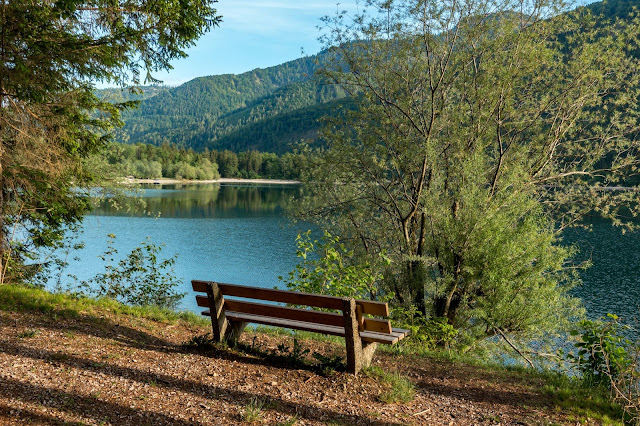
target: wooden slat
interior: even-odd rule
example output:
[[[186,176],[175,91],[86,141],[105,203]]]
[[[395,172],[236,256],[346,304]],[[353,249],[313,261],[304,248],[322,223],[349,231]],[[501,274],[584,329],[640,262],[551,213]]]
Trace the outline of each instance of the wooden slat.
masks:
[[[298,330],[313,332],[344,337],[344,327],[333,326],[329,325],[316,324],[302,321],[290,320],[260,315],[227,311],[225,313],[228,320],[240,321],[267,325]],[[362,340],[366,342],[373,342],[387,344],[395,344],[399,340],[398,336],[368,331],[364,331],[359,333]],[[202,315],[211,316],[208,309],[202,312]]]
[[[223,295],[279,302],[297,305],[301,305],[340,310],[342,307],[342,302],[345,298],[308,293],[297,292],[231,284],[222,283],[218,283]],[[362,306],[363,313],[371,315],[381,316],[385,317],[389,315],[388,305],[386,303],[362,300],[356,300],[357,304]],[[193,290],[197,292],[206,292],[207,281],[193,280],[192,283]]]
[[[300,330],[332,335],[340,336],[344,337],[344,327],[316,324],[302,321],[290,320],[259,315],[226,311],[227,319],[268,325],[280,327]]]
[[[259,303],[247,302],[235,300],[225,299],[225,310],[234,312],[252,314],[290,320],[292,320],[342,327],[344,326],[344,320],[342,315],[333,313],[286,307],[274,305],[268,305]]]
[[[381,333],[366,331],[364,331],[359,333],[362,341],[364,342],[389,344],[391,345],[396,343],[400,340],[397,336]]]
[[[364,318],[364,331],[380,332],[378,333],[392,334],[392,329],[390,321],[386,320],[377,319],[371,318]]]
[[[406,329],[394,328],[393,328],[391,332],[392,335],[397,336],[398,336],[399,340],[401,340],[411,334],[411,331]]]
[[[249,313],[264,315],[280,318],[304,321],[309,322],[316,322],[320,324],[343,326],[343,316],[338,314],[292,308],[287,308],[275,305],[270,305],[226,299],[225,300],[225,309],[238,312]],[[371,318],[364,318],[364,330],[388,334],[392,333],[390,321]],[[208,297],[197,295],[196,298],[197,305],[201,307],[209,307]]]
[[[209,304],[208,297],[206,296],[196,295],[196,300],[197,306],[202,307],[207,307],[211,306]]]

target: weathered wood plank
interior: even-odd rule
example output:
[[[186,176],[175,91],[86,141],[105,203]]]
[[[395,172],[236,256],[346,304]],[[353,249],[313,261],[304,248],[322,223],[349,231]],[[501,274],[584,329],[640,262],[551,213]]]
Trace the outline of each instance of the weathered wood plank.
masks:
[[[344,337],[344,327],[340,327],[310,323],[300,321],[290,320],[266,316],[229,311],[226,311],[226,317],[228,320],[239,321],[273,326],[278,327],[294,329]],[[381,333],[366,331],[362,331],[360,335],[362,341],[372,343],[394,344],[399,340],[398,336]],[[204,316],[210,316],[210,311],[207,309],[200,313]]]
[[[286,319],[298,320],[309,322],[317,322],[321,324],[342,326],[343,322],[343,316],[339,314],[284,307],[279,306],[225,299],[225,309],[238,312],[251,313]],[[363,331],[370,331],[382,333],[391,334],[392,330],[390,321],[386,320],[370,318],[363,318]],[[197,295],[196,298],[197,305],[201,307],[209,307],[208,297]]]
[[[272,301],[298,305],[312,306],[320,308],[341,310],[344,298],[308,293],[303,293],[249,286],[221,283],[217,283],[224,296],[231,296]],[[361,305],[364,313],[365,314],[387,317],[389,315],[388,304],[380,302],[361,300],[356,300],[356,304]],[[207,281],[193,280],[192,285],[193,290],[197,292],[206,292]]]
[[[228,311],[266,316],[284,319],[315,323],[325,325],[338,326],[342,326],[343,322],[342,315],[332,313],[272,305],[234,300],[225,299],[225,309]]]

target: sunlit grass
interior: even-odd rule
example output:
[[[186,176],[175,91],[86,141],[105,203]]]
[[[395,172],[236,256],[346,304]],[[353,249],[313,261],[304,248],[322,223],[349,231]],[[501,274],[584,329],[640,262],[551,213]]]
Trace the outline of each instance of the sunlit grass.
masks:
[[[39,288],[10,284],[0,285],[0,310],[9,311],[34,311],[64,317],[77,317],[83,315],[95,315],[106,311],[116,314],[120,314],[163,322],[170,322],[183,321],[190,324],[203,326],[209,324],[209,320],[192,312],[178,312],[155,306],[128,306],[108,298],[95,299],[68,293],[52,293]]]

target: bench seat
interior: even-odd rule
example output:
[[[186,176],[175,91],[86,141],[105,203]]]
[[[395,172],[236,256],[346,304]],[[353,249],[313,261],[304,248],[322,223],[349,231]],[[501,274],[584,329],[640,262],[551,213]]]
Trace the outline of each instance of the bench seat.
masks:
[[[242,322],[260,324],[292,329],[336,336],[345,337],[345,331],[344,327],[307,322],[289,319],[285,319],[260,315],[229,311],[225,311],[226,319],[233,320]],[[359,331],[360,339],[365,342],[387,344],[392,345],[410,334],[410,330],[396,328],[392,328],[392,332],[389,334],[370,331]],[[210,316],[210,312],[207,308],[201,315]]]

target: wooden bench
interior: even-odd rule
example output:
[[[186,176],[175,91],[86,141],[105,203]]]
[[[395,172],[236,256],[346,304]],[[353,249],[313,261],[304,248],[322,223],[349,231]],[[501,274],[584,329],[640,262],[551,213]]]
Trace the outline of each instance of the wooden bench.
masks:
[[[369,365],[378,343],[393,345],[409,334],[409,330],[393,328],[388,320],[365,317],[364,315],[387,317],[389,313],[387,304],[380,302],[264,288],[195,280],[191,284],[194,291],[207,294],[195,296],[198,306],[209,308],[201,313],[211,318],[214,340],[234,345],[247,324],[254,323],[345,337],[348,371],[357,375],[360,369]],[[227,298],[227,296],[342,311],[338,313],[288,307],[272,304],[251,302]]]

